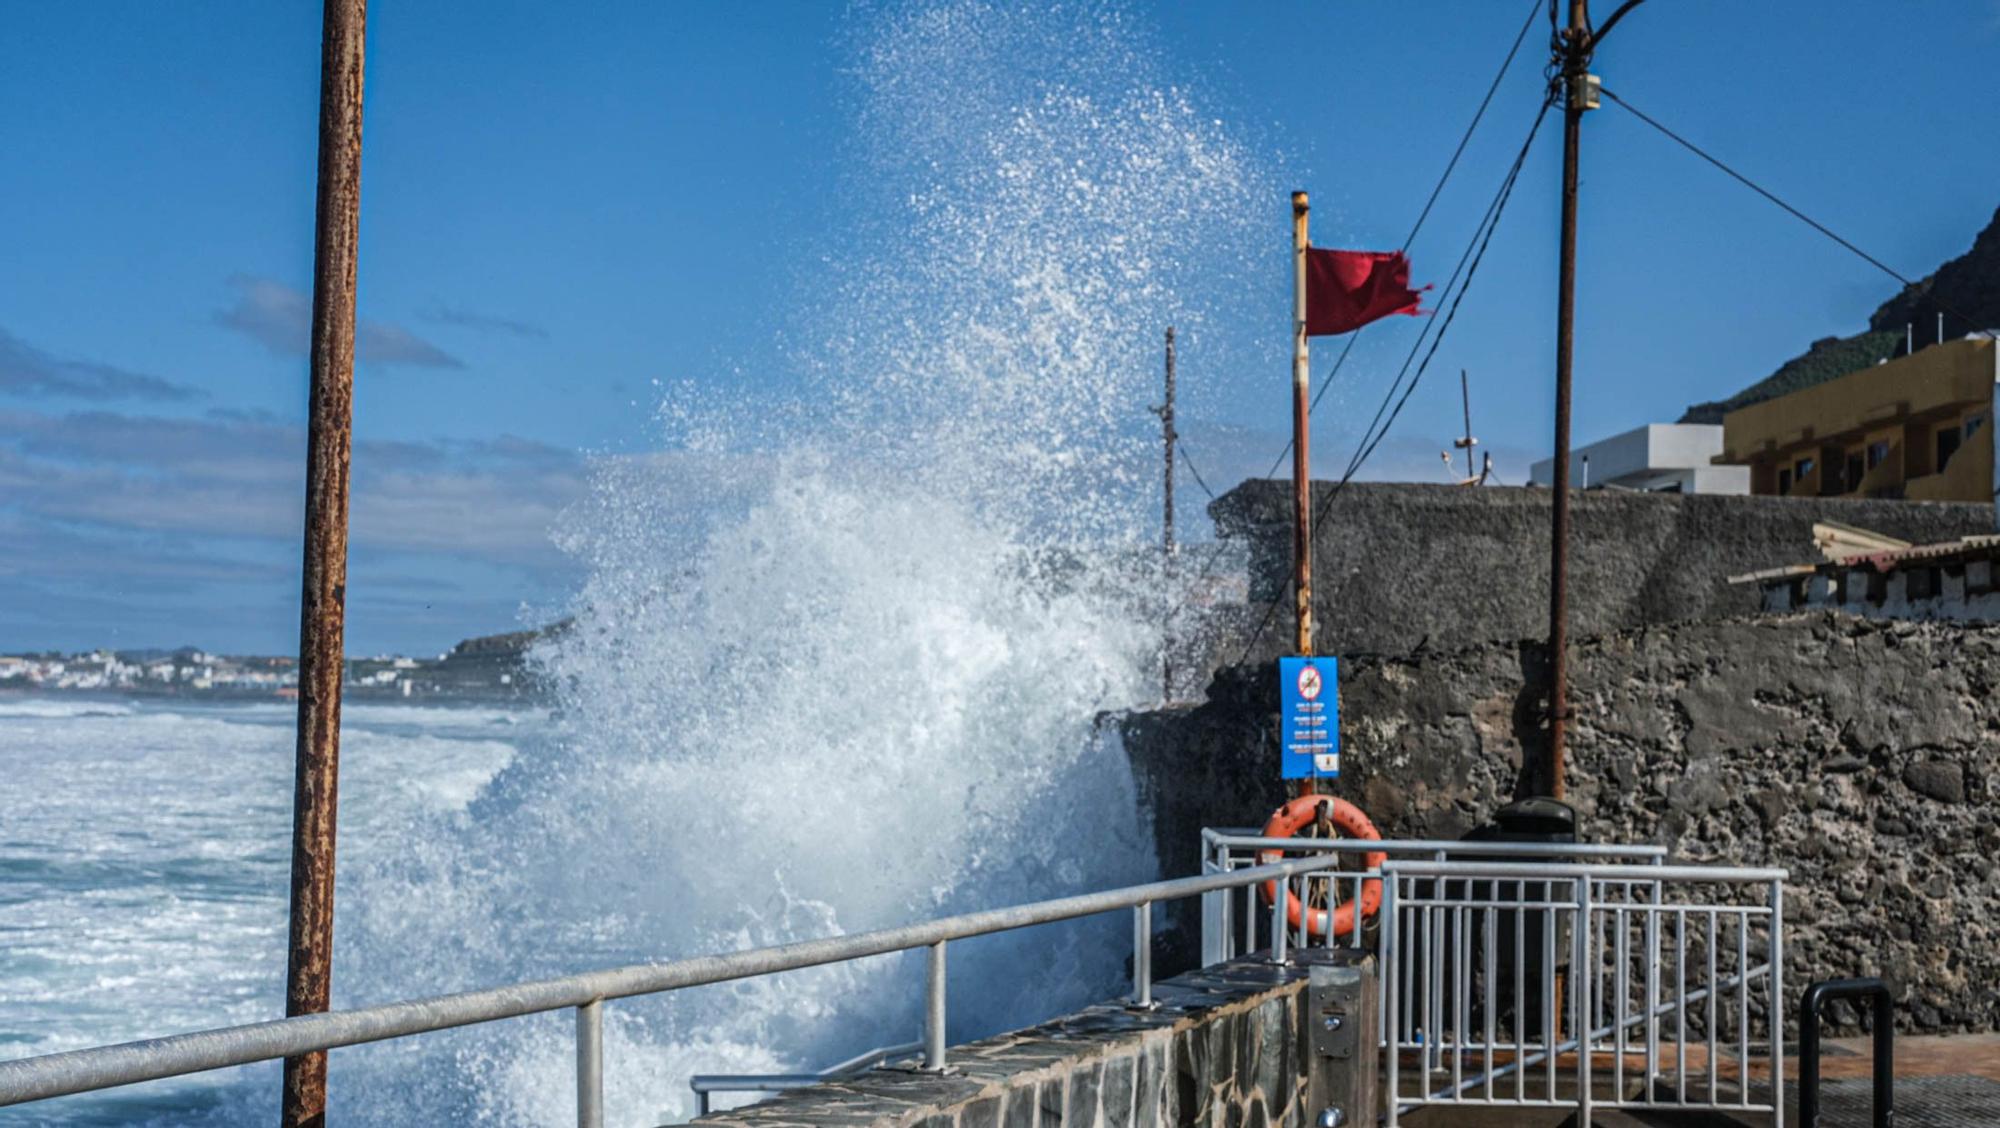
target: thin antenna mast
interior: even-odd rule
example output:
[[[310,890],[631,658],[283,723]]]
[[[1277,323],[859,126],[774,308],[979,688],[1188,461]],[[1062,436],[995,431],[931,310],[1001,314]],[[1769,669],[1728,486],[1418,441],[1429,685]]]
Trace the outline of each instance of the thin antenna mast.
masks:
[[[1453,445],[1465,451],[1468,481],[1479,476],[1474,466],[1473,448],[1478,444],[1472,430],[1469,402],[1469,389],[1468,376],[1465,369],[1461,369],[1461,385],[1464,425],[1465,429],[1462,438]]]
[[[1173,701],[1172,649],[1173,645],[1172,617],[1177,598],[1173,589],[1176,551],[1175,532],[1175,447],[1177,436],[1175,424],[1176,372],[1176,337],[1174,328],[1170,326],[1165,329],[1164,384],[1164,404],[1156,410],[1161,419],[1164,450],[1163,507],[1163,574],[1167,591],[1167,605],[1163,615],[1162,672],[1162,702]]]

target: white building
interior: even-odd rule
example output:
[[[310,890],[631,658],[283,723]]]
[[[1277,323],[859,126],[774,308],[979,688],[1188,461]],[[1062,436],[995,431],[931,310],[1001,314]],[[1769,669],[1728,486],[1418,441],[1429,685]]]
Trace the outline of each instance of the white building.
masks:
[[[1571,488],[1619,488],[1639,491],[1749,495],[1750,491],[1750,467],[1739,465],[1711,465],[1711,459],[1723,452],[1723,426],[1702,424],[1651,424],[1572,450],[1569,474]],[[1545,487],[1553,485],[1553,458],[1537,462],[1531,467],[1530,484]]]

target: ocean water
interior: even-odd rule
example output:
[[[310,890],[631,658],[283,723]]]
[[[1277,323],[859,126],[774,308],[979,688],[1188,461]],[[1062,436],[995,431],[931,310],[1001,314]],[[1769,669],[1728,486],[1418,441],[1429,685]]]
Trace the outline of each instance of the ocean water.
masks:
[[[283,1011],[294,714],[288,704],[197,705],[0,696],[0,955],[0,1059],[278,1017]],[[533,753],[550,729],[544,714],[504,710],[349,706],[344,724],[339,893],[355,897],[353,875],[406,847],[413,829],[460,823],[474,797],[517,756]],[[0,1111],[0,1124],[110,1124],[211,1118],[265,1080],[275,1087],[275,1071],[252,1069],[162,1082],[115,1093]]]
[[[857,5],[839,49],[850,87],[853,165],[837,174],[862,219],[820,252],[781,331],[793,354],[773,378],[664,384],[652,452],[602,460],[590,494],[550,532],[588,576],[560,614],[575,625],[535,656],[561,691],[553,713],[362,708],[350,712],[342,796],[335,1005],[348,1006],[885,926],[1153,878],[1158,870],[1126,762],[1099,719],[1156,693],[1161,608],[1176,597],[1155,571],[1158,341],[1170,323],[1191,343],[1263,319],[1272,355],[1207,355],[1215,370],[1283,371],[1283,194],[1117,3],[1028,7],[968,0]],[[188,709],[21,701],[1,713],[0,1056],[269,1017],[281,1011],[290,711],[263,707]],[[811,1068],[919,1034],[923,958],[911,953],[607,1006],[607,1115],[617,1125],[669,1123],[690,1113],[689,1074]],[[573,1118],[572,1020],[566,1013],[334,1052],[331,1111],[347,1124],[552,1124]],[[1123,990],[1130,925],[1123,915],[953,944],[950,1035],[957,1040],[1031,1022]],[[276,1066],[14,1114],[112,1122],[268,1123],[275,1112]]]

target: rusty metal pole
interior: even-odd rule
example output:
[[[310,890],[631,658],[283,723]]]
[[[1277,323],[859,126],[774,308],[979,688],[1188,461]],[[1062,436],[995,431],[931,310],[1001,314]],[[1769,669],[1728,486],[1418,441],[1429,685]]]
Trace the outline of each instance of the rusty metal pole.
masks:
[[[1177,437],[1175,426],[1176,372],[1175,329],[1171,325],[1165,329],[1164,402],[1160,410],[1164,448],[1163,555],[1163,572],[1168,596],[1163,624],[1162,679],[1162,702],[1171,703],[1173,699],[1172,647],[1173,643],[1172,617],[1174,608],[1178,601],[1173,590],[1175,575],[1175,445]]]
[[[324,0],[308,440],[286,1014],[326,1012],[330,1005],[339,741],[344,637],[364,63],[366,0]],[[317,1128],[325,1122],[327,1061],[323,1051],[285,1060],[280,1124],[288,1128]]]
[[[1567,594],[1570,490],[1569,477],[1575,281],[1580,125],[1584,108],[1578,87],[1589,61],[1587,0],[1568,0],[1568,26],[1562,43],[1562,69],[1564,96],[1564,151],[1562,180],[1554,454],[1553,466],[1550,616],[1548,649],[1549,750],[1543,783],[1550,795],[1560,800],[1566,794],[1567,650]]]
[[[1314,652],[1311,593],[1312,548],[1309,446],[1309,349],[1306,329],[1307,303],[1308,195],[1303,191],[1292,193],[1295,280],[1294,291],[1293,406],[1293,458],[1295,537],[1296,653],[1307,657]]]
[[[1313,655],[1311,494],[1309,452],[1309,349],[1307,331],[1307,269],[1309,203],[1306,192],[1292,193],[1295,279],[1294,297],[1293,404],[1293,452],[1295,543],[1296,653],[1303,656]],[[1311,778],[1298,780],[1297,795],[1312,794],[1318,783]]]

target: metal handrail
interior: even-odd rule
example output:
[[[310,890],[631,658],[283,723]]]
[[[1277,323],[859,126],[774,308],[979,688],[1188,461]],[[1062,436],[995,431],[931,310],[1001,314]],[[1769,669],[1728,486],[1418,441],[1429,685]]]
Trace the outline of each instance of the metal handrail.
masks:
[[[1396,876],[1523,880],[1533,882],[1589,877],[1601,883],[1627,881],[1640,882],[1667,881],[1733,883],[1785,881],[1790,871],[1779,867],[1748,867],[1701,865],[1588,865],[1537,862],[1535,870],[1525,876],[1521,866],[1503,863],[1408,861],[1390,860],[1381,868],[1384,881]]]
[[[1485,841],[1331,838],[1282,838],[1263,835],[1261,828],[1204,828],[1201,835],[1205,844],[1243,849],[1336,852],[1428,853],[1467,856],[1613,858],[1664,858],[1669,852],[1667,847],[1654,844],[1588,843],[1564,843],[1529,841]]]
[[[1244,851],[1257,851],[1258,861],[1271,852],[1330,855],[1329,863],[1340,857],[1381,853],[1387,861],[1430,860],[1442,863],[1455,857],[1513,862],[1574,861],[1644,862],[1657,868],[1668,860],[1667,847],[1651,844],[1591,843],[1531,841],[1329,838],[1289,838],[1265,836],[1260,828],[1203,828],[1203,868],[1209,872],[1230,872]],[[1227,893],[1204,898],[1202,956],[1204,966],[1228,958],[1235,945]],[[1360,870],[1322,871],[1307,876],[1323,880],[1330,895],[1338,884],[1352,884],[1354,898],[1361,899],[1365,883],[1382,879],[1377,868]],[[1283,934],[1284,898],[1271,897],[1271,955],[1274,962],[1285,962],[1288,940]],[[1303,948],[1309,940],[1302,913],[1295,942]],[[1347,934],[1353,947],[1364,943],[1360,929]],[[1334,933],[1328,932],[1327,943],[1334,944]],[[1246,914],[1253,910],[1246,901]]]
[[[944,954],[946,942],[1125,909],[1135,909],[1139,920],[1150,919],[1150,904],[1295,876],[1325,865],[1322,857],[1305,857],[1221,873],[1163,881],[966,914],[887,929],[660,963],[639,964],[428,998],[293,1017],[0,1062],[0,1107],[573,1007],[577,1015],[578,1124],[594,1128],[602,1123],[602,1002],[918,949],[928,948],[925,1067],[944,1068]],[[1150,959],[1136,961],[1135,974],[1150,976]],[[1136,996],[1149,999],[1151,984],[1137,984]]]
[[[1281,850],[1303,854],[1358,853],[1381,849],[1390,854],[1501,856],[1545,856],[1555,858],[1630,858],[1664,860],[1668,848],[1652,844],[1507,842],[1418,840],[1306,839],[1263,836],[1258,828],[1202,828],[1202,839],[1207,848]],[[710,1093],[781,1091],[851,1076],[899,1057],[913,1056],[925,1043],[917,1042],[872,1050],[817,1072],[742,1074],[699,1074],[688,1082],[697,1100],[697,1115],[710,1111]],[[1149,903],[1136,906],[1133,1005],[1142,1008],[1151,1006],[1151,915]],[[1282,939],[1272,952],[1278,963],[1285,960]]]
[[[710,1113],[711,1094],[718,1092],[766,1092],[802,1088],[828,1081],[846,1079],[896,1060],[916,1057],[924,1048],[924,1042],[917,1041],[872,1049],[817,1072],[750,1074],[699,1074],[690,1078],[689,1087],[697,1097],[697,1116]]]

